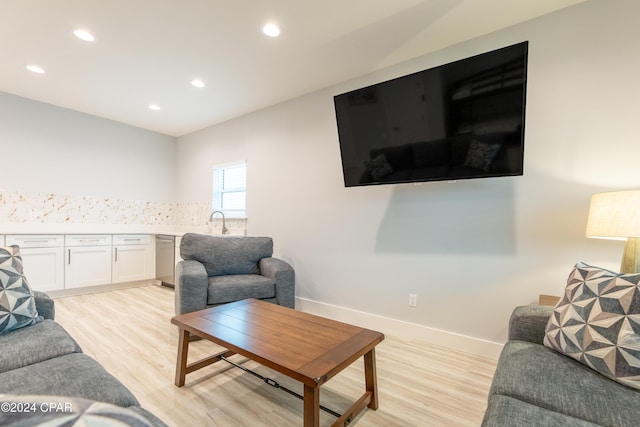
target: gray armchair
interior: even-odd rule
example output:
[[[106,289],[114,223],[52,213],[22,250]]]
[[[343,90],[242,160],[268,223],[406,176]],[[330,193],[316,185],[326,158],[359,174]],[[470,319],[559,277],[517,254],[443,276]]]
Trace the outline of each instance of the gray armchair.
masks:
[[[250,298],[254,298],[294,308],[295,288],[295,277],[293,268],[284,261],[273,257],[273,243],[270,237],[244,237],[216,236],[188,233],[181,238],[180,253],[183,260],[176,265],[175,302],[176,315],[200,310],[213,306]]]

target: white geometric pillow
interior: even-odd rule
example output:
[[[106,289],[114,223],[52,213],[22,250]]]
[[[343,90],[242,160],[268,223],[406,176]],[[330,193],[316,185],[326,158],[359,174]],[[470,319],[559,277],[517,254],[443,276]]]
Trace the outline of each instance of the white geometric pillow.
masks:
[[[640,389],[640,274],[621,274],[582,263],[577,263],[570,274],[563,298],[556,305],[545,329],[544,345],[570,357],[593,369],[603,375],[635,389]]]
[[[42,317],[38,315],[32,290],[23,274],[22,260],[20,254],[19,246],[11,246],[9,247],[0,247],[0,334],[2,334],[42,321]]]

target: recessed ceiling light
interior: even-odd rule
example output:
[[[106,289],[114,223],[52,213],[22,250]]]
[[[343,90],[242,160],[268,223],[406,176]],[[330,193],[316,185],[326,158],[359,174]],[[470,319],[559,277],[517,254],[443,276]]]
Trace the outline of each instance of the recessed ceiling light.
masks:
[[[280,35],[280,30],[278,26],[276,24],[272,23],[266,23],[262,28],[263,33],[266,35],[270,37],[276,37]]]
[[[38,74],[44,74],[45,72],[46,71],[42,68],[36,65],[27,65],[26,67],[28,70]]]
[[[198,79],[195,79],[191,81],[191,84],[195,87],[199,88],[203,88],[205,86],[204,82]]]
[[[77,29],[73,32],[76,37],[77,37],[85,41],[87,41],[91,42],[95,40],[94,36],[92,34],[85,30],[81,29]]]
[[[149,104],[149,107],[151,110],[158,111],[161,109],[160,106],[159,106],[155,104],[151,104],[150,106]]]

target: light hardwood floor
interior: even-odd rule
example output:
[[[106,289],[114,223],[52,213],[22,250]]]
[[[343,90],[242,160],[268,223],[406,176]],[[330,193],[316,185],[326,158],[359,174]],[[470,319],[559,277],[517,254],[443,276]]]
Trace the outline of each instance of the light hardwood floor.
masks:
[[[169,320],[174,315],[172,289],[151,285],[144,287],[126,289],[56,299],[56,318],[78,342],[85,352],[96,359],[135,394],[142,406],[154,413],[172,427],[219,426],[277,427],[302,425],[302,402],[293,396],[269,386],[256,377],[221,362],[188,375],[184,387],[178,388],[173,385],[177,352],[178,330]],[[360,427],[373,426],[479,426],[486,404],[487,394],[495,368],[495,361],[420,342],[388,336],[376,349],[380,407],[375,411],[366,409],[351,425]],[[321,404],[337,412],[344,410],[361,395],[364,387],[363,363],[359,360],[321,388]],[[300,384],[245,358],[235,355],[233,359],[301,394],[303,388]],[[220,349],[215,344],[204,341],[191,343],[189,361],[195,361]],[[321,426],[329,426],[336,418],[323,412],[321,416]]]

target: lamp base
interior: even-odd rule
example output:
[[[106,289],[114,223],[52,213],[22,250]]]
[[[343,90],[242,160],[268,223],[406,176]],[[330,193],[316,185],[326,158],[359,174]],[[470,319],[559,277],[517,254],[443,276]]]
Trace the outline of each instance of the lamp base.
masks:
[[[627,274],[636,273],[640,272],[640,238],[628,238],[624,249],[623,256],[621,264],[620,273]]]

